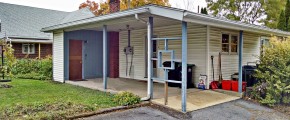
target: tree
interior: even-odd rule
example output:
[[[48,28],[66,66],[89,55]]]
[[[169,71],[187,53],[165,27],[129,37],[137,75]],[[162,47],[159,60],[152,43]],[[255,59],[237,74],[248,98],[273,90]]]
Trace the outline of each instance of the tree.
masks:
[[[263,7],[264,3],[263,0],[262,1],[258,1],[240,0],[215,0],[217,1],[212,1],[208,3],[208,7],[210,11],[215,16],[224,17],[228,19],[240,21],[248,23],[253,24],[263,17],[262,16],[265,14],[265,11]]]
[[[290,19],[288,19],[288,21],[287,30],[290,31]]]
[[[96,15],[101,15],[110,13],[109,12],[109,0],[105,1],[107,2],[96,3],[95,1],[87,0],[87,1],[81,4],[80,3],[79,9],[86,7],[89,7],[92,12]],[[155,4],[163,6],[170,6],[170,5],[168,0],[131,0],[130,3],[130,8],[133,8],[141,6],[148,4]],[[128,0],[120,0],[120,10],[124,10],[128,9]]]
[[[282,13],[280,12],[285,9],[284,6],[285,8],[286,1],[284,0],[267,0],[267,3],[266,1],[263,7],[265,11],[266,18],[263,19],[258,22],[265,24],[264,25],[271,28],[277,28],[277,26],[279,19],[280,14],[276,14],[278,13]]]
[[[286,22],[285,13],[283,9],[280,14],[279,21],[277,27],[278,29],[282,30],[286,30]]]
[[[207,9],[205,8],[201,8],[201,13],[204,14],[208,14]]]
[[[290,27],[289,29],[290,23],[289,24],[290,14],[290,0],[287,0],[287,2],[285,8],[285,13],[286,23],[288,31],[290,31]]]
[[[80,9],[84,8],[89,7],[92,12],[96,15],[100,14],[99,13],[99,4],[94,1],[88,0],[86,2],[82,3],[79,5],[79,9]]]
[[[130,8],[133,8],[146,5],[147,4],[155,4],[163,6],[170,6],[169,1],[167,0],[130,0]],[[128,9],[128,0],[120,0],[120,8],[121,10],[125,10]]]

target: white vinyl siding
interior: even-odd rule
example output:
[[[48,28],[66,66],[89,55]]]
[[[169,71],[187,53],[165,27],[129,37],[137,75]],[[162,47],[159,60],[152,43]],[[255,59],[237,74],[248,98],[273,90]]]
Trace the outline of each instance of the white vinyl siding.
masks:
[[[239,31],[228,30],[224,29],[211,27],[210,30],[210,36],[209,53],[210,57],[212,54],[214,57],[214,64],[215,80],[218,80],[219,76],[219,71],[218,64],[219,66],[218,59],[218,55],[221,50],[221,36],[224,32],[236,35],[239,35]],[[249,62],[254,62],[258,60],[257,56],[259,55],[260,51],[260,36],[261,35],[247,32],[244,32],[243,37],[244,41],[243,48],[243,58],[242,65],[246,65],[248,61]],[[222,75],[223,79],[231,79],[231,75],[234,73],[238,72],[238,54],[229,54],[231,55],[226,54],[222,54],[221,56],[222,70]],[[212,69],[211,58],[209,58],[209,71],[208,69],[209,76],[209,80],[212,81],[213,80],[212,75]]]
[[[62,32],[57,32],[59,33],[54,33],[53,36],[53,80],[56,81],[60,82],[64,82],[64,33]]]
[[[141,80],[146,80],[145,75],[145,61],[144,57],[145,53],[144,51],[145,41],[145,37],[147,34],[147,29],[140,30],[131,30],[131,44],[134,48],[134,52],[133,63],[132,69],[131,76],[126,76],[126,58],[123,52],[124,47],[127,46],[127,31],[120,32],[120,61],[119,66],[120,64],[120,69],[119,73],[121,78],[129,78]],[[194,69],[194,78],[196,84],[198,81],[199,74],[206,74],[206,26],[199,25],[188,23],[188,64],[195,64],[196,66]],[[155,27],[153,34],[160,38],[167,37],[181,37],[181,24],[177,24],[179,25],[174,25],[162,27]],[[175,58],[177,61],[181,61],[181,39],[176,41],[169,41],[169,50],[175,50]],[[157,51],[164,49],[164,42],[161,41],[157,43],[158,45]],[[159,69],[157,72],[158,77],[163,77],[163,70]],[[163,60],[168,60],[169,56],[164,56]],[[130,55],[128,58],[130,63]]]

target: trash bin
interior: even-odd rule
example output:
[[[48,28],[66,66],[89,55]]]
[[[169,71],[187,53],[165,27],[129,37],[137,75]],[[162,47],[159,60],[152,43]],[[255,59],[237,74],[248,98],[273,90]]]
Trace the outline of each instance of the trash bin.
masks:
[[[181,80],[179,78],[179,72],[177,68],[180,68],[178,67],[182,65],[176,62],[174,62],[175,67],[176,68],[172,70],[168,70],[168,79],[171,80],[179,80],[177,81]],[[170,83],[169,81],[168,86],[173,87],[177,87],[181,85],[178,83]],[[169,61],[165,61],[163,64],[164,67],[171,67],[171,62]]]
[[[168,74],[168,78],[169,80],[173,80],[182,81],[182,63],[180,62],[174,62],[175,68],[174,70],[169,70]],[[196,64],[187,64],[187,88],[192,88],[194,87],[193,80],[193,72],[195,65]],[[181,89],[181,84],[179,83],[168,83],[168,86],[173,87],[180,87]],[[164,67],[171,67],[171,62],[169,61],[167,61],[163,63]]]
[[[246,84],[247,87],[251,87],[258,82],[258,79],[257,78],[253,76],[255,72],[255,71],[257,68],[257,66],[251,65],[244,65],[242,68],[242,77],[243,81],[247,82],[247,86]],[[233,80],[238,80],[238,73],[235,73],[231,76]]]
[[[247,87],[251,87],[258,82],[256,78],[253,76],[255,72],[255,71],[257,68],[256,66],[250,65],[244,65],[242,70],[243,72],[243,79],[246,83],[247,81]]]

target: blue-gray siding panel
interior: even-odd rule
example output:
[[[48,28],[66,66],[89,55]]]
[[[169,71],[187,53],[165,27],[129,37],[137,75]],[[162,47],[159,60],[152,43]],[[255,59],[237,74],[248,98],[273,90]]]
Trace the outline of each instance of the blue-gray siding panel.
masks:
[[[102,61],[103,57],[102,42],[102,32],[98,31],[88,30],[80,30],[78,31],[65,32],[64,34],[64,38],[65,44],[64,43],[65,51],[65,58],[64,56],[65,64],[65,79],[68,80],[69,78],[69,40],[80,40],[87,41],[87,43],[84,43],[83,50],[83,68],[84,73],[83,75],[85,79],[92,78],[102,77]]]

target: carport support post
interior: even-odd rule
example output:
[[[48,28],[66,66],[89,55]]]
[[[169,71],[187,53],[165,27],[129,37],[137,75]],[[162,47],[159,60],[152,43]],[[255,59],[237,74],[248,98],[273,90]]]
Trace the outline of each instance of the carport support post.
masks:
[[[242,93],[242,67],[243,53],[243,31],[240,31],[240,33],[239,38],[240,36],[239,43],[239,47],[238,45],[239,53],[239,63],[238,66],[239,64],[238,69],[239,74],[238,89],[239,93]]]
[[[182,21],[182,111],[185,112],[186,112],[186,105],[187,89],[187,22]]]
[[[148,89],[148,96],[149,94],[150,98],[153,98],[153,78],[152,80],[153,74],[153,67],[152,63],[153,49],[152,39],[153,31],[153,17],[149,17],[149,20],[147,24],[147,38],[148,36],[147,41],[148,39],[147,43],[148,47],[147,52],[148,53],[147,60],[148,63],[147,64],[148,71],[147,72],[148,79],[147,83]]]
[[[107,27],[105,24],[103,27],[103,83],[104,89],[107,89],[107,62],[108,64],[107,59]]]

